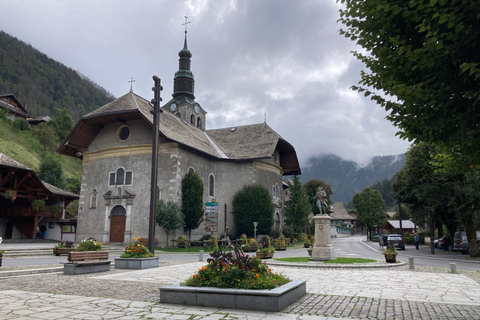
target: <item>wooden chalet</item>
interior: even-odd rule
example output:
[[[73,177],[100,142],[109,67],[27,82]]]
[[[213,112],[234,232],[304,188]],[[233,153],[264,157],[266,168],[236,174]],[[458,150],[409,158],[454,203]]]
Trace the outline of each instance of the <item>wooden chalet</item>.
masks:
[[[78,195],[62,190],[39,179],[33,170],[0,152],[0,235],[5,239],[12,239],[14,231],[20,235],[19,237],[25,239],[34,239],[40,222],[45,218],[52,218],[59,219],[64,217],[64,208],[71,202],[79,198]],[[36,204],[43,204],[35,211],[33,203],[37,200]],[[54,206],[58,207],[61,206],[61,210],[54,213]]]
[[[7,110],[9,114],[8,115],[10,119],[21,118],[25,119],[28,117],[28,113],[26,109],[13,94],[3,94],[1,95],[0,96],[0,107],[1,109],[5,109]]]

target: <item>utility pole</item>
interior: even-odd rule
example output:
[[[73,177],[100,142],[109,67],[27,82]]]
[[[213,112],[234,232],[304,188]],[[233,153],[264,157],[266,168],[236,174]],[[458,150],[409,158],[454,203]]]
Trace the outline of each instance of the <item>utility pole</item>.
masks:
[[[155,233],[156,215],[157,193],[158,167],[158,152],[159,130],[159,116],[162,111],[160,108],[160,103],[162,100],[160,93],[163,89],[161,85],[161,81],[158,77],[154,75],[153,78],[155,85],[152,89],[154,92],[154,98],[151,102],[154,104],[153,115],[153,125],[152,148],[152,158],[151,181],[150,211],[149,222],[148,248],[152,254],[154,254],[155,248]]]

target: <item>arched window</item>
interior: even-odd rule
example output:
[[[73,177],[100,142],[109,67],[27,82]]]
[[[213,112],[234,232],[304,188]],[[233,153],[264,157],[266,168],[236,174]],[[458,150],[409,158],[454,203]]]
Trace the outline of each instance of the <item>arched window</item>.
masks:
[[[198,117],[197,120],[197,126],[198,128],[202,128],[202,122],[200,117]]]
[[[215,183],[213,174],[210,174],[209,177],[209,196],[214,197],[214,189],[215,191],[214,185]]]
[[[133,172],[131,171],[127,171],[123,168],[121,167],[119,168],[118,168],[116,172],[110,172],[109,175],[109,186],[113,186],[132,185],[133,183]]]
[[[195,125],[195,117],[192,113],[191,118],[190,120],[192,125]]]

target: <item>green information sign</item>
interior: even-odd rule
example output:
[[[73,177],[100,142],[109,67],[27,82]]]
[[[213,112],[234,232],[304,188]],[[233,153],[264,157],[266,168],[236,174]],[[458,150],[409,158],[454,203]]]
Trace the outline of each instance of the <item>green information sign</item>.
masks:
[[[208,202],[207,201],[206,206],[218,206],[218,202]]]

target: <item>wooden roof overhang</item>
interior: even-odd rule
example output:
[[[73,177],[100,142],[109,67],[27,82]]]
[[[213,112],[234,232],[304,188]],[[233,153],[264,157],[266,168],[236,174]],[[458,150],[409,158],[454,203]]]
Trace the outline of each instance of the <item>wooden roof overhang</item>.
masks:
[[[132,110],[128,111],[123,110],[117,111],[84,117],[78,122],[63,143],[57,150],[58,153],[69,156],[83,159],[83,152],[87,151],[89,146],[103,127],[108,124],[118,122],[125,122],[129,120],[145,119],[142,113],[137,110]]]
[[[296,152],[293,146],[289,143],[283,139],[279,139],[277,145],[276,149],[280,152],[280,165],[283,169],[285,175],[300,175],[301,171]]]
[[[13,190],[17,192],[17,198],[26,198],[32,201],[41,198],[45,198],[51,195],[51,194],[41,181],[32,170],[22,168],[0,165],[0,192],[3,193],[7,190]]]

